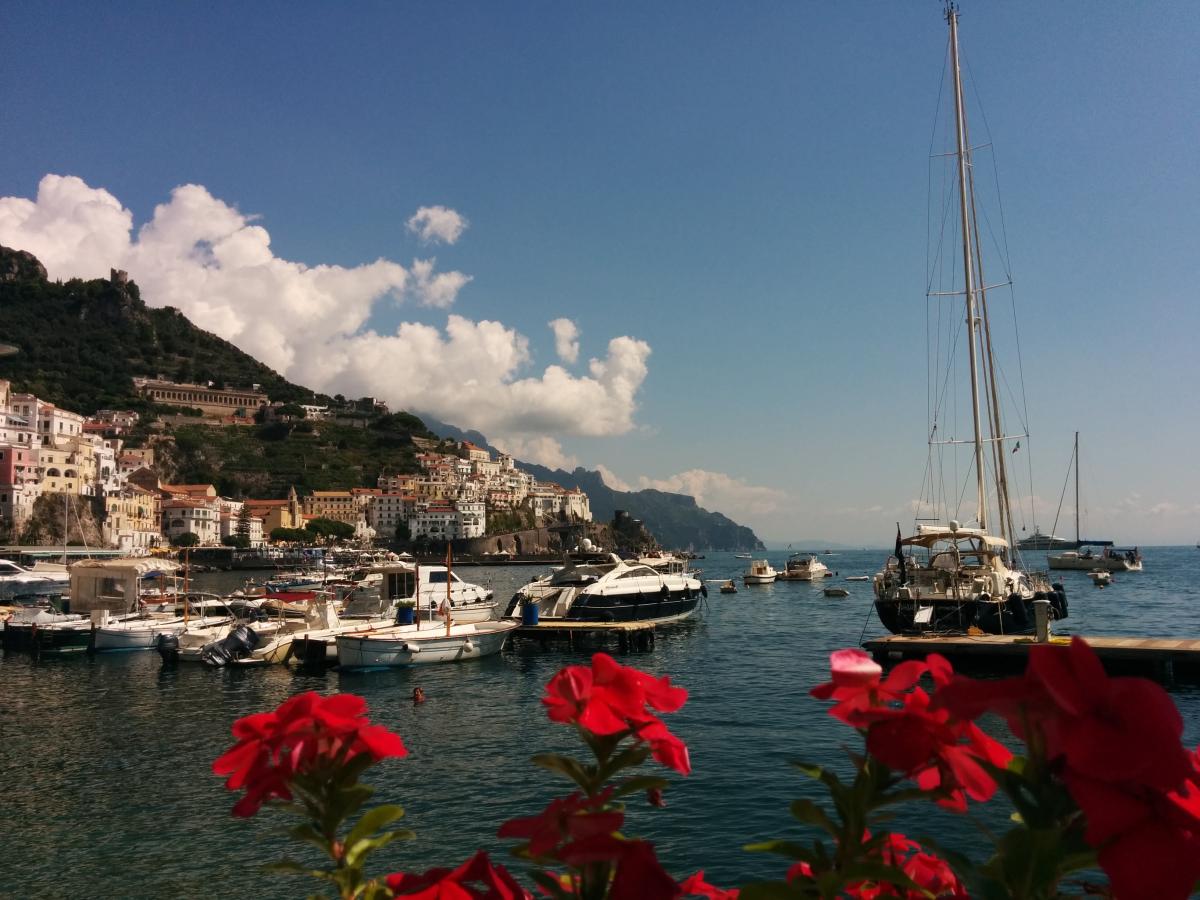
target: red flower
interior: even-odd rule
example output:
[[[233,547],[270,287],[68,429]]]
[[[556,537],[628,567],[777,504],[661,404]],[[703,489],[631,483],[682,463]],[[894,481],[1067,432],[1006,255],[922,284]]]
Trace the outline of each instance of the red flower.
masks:
[[[1188,897],[1200,874],[1200,812],[1195,801],[1200,794],[1194,782],[1187,782],[1182,791],[1165,794],[1143,785],[1109,783],[1069,772],[1064,776],[1068,789],[1087,819],[1086,841],[1099,849],[1099,863],[1108,876],[1116,894],[1123,899]]]
[[[847,649],[833,652],[830,657],[832,681],[816,686],[810,693],[817,699],[832,699],[839,702],[830,710],[830,714],[848,724],[860,728],[864,723],[859,714],[867,710],[902,701],[905,693],[916,685],[922,675],[929,673],[939,685],[948,681],[953,671],[945,658],[937,654],[930,654],[925,661],[906,661],[894,667],[885,679],[880,666],[866,653],[860,650]]]
[[[339,694],[323,698],[315,692],[307,692],[288,699],[273,712],[250,715],[235,722],[231,729],[238,742],[211,765],[215,774],[229,776],[225,785],[233,791],[246,787],[247,794],[233,807],[234,815],[251,816],[271,797],[290,799],[289,783],[293,777],[330,764],[340,764],[365,752],[377,761],[387,757],[402,757],[408,754],[399,736],[380,726],[371,725],[365,717],[367,705],[362,698],[351,694]]]
[[[856,900],[873,900],[880,897],[895,897],[910,900],[927,900],[932,897],[950,900],[968,900],[969,896],[965,888],[946,862],[924,850],[920,845],[901,834],[890,833],[876,846],[881,861],[900,870],[918,885],[918,889],[898,887],[888,882],[864,881],[845,885],[839,895]],[[786,877],[789,884],[814,878],[814,871],[808,863],[801,861],[790,866]]]
[[[739,889],[721,889],[706,882],[703,877],[705,871],[699,870],[680,883],[680,888],[685,896],[698,896],[715,900],[737,900],[739,893]]]
[[[683,774],[688,774],[691,769],[686,745],[671,733],[656,715],[649,711],[648,706],[663,712],[677,711],[686,702],[687,690],[671,686],[669,677],[658,679],[630,667],[622,666],[606,654],[598,653],[593,656],[592,667],[568,666],[557,673],[548,684],[543,702],[552,721],[575,724],[597,735],[611,735],[632,732],[638,739],[648,742],[655,759]]]
[[[419,898],[423,900],[524,900],[532,896],[519,885],[503,866],[491,864],[486,852],[478,851],[470,860],[453,870],[442,868],[431,869],[422,874],[396,873],[387,876],[386,882],[394,897]]]
[[[547,685],[547,694],[542,702],[548,707],[551,720],[559,722],[575,722],[597,735],[615,734],[627,729],[629,720],[641,720],[652,716],[646,709],[647,704],[662,712],[674,712],[686,702],[687,690],[671,686],[669,677],[657,679],[630,667],[622,666],[606,654],[598,653],[593,656],[592,667],[569,666],[557,673]]]
[[[974,682],[961,678],[939,691],[936,704],[964,717],[974,718],[988,710],[1003,714],[1016,735],[1027,741],[1026,723],[1035,728],[1049,760],[1063,757],[1068,768],[1087,777],[1105,781],[1136,783],[1166,791],[1179,788],[1194,771],[1188,754],[1181,745],[1182,719],[1166,691],[1144,678],[1108,677],[1095,653],[1082,638],[1074,637],[1069,648],[1041,645],[1031,647],[1028,668],[1022,677],[996,682]]]
[[[610,787],[596,797],[588,798],[577,792],[565,798],[553,800],[539,815],[514,819],[503,824],[497,833],[499,837],[527,838],[529,852],[536,857],[550,856],[565,843],[611,834],[619,830],[624,822],[624,814],[619,811],[602,811],[613,793]]]
[[[856,650],[844,650],[831,653],[831,682],[819,686],[811,692],[816,698],[838,700],[829,714],[865,731],[867,751],[889,767],[915,779],[922,789],[942,792],[941,805],[959,811],[966,810],[966,797],[982,801],[994,795],[995,783],[980,764],[980,760],[999,766],[1006,765],[1012,754],[969,722],[959,720],[944,709],[931,707],[929,695],[915,684],[928,672],[936,684],[946,685],[954,674],[947,660],[933,653],[924,662],[912,661],[899,664],[883,679],[881,669],[866,653]]]
[[[1098,860],[1121,898],[1186,897],[1200,874],[1200,772],[1196,757],[1181,746],[1182,719],[1164,689],[1143,678],[1109,678],[1094,651],[1078,636],[1069,647],[1033,646],[1025,676],[991,684],[958,679],[938,693],[935,704],[972,719],[990,709],[1004,716],[1015,734],[1028,742],[1039,741],[1046,758],[1056,763],[1067,788],[1087,820],[1086,841],[1099,850]]]
[[[648,898],[660,898],[666,900],[680,896],[682,892],[680,887],[663,868],[657,858],[652,845],[645,841],[623,841],[626,846],[618,860],[609,895],[610,900],[644,900]]]

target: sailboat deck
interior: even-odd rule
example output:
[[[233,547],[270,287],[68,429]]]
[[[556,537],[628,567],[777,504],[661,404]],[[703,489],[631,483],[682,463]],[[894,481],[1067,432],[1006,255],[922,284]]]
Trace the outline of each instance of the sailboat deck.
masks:
[[[1029,648],[1037,643],[1034,637],[1026,635],[893,635],[864,642],[863,646],[881,665],[938,653],[948,658],[957,668],[988,671],[1023,670]],[[1086,639],[1111,674],[1134,674],[1148,676],[1167,683],[1178,681],[1200,682],[1200,639],[1184,639],[1149,637],[1093,636]],[[1069,636],[1055,635],[1050,639],[1052,644],[1065,646],[1071,641]]]

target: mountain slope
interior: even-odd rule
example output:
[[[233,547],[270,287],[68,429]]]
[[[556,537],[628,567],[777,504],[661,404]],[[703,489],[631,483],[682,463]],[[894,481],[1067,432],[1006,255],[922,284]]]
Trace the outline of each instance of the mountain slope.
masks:
[[[701,508],[691,496],[648,489],[629,492],[618,491],[605,484],[599,472],[578,468],[570,472],[518,461],[517,465],[542,481],[554,482],[568,488],[579,488],[588,495],[593,516],[598,521],[609,521],[617,509],[626,511],[643,522],[664,546],[675,548],[753,550],[761,547],[762,543],[750,528],[739,525],[724,515]],[[430,429],[441,436],[455,440],[467,440],[494,453],[499,453],[478,431],[465,431],[423,414],[422,419]]]
[[[133,376],[162,376],[175,381],[235,386],[259,384],[272,400],[310,402],[315,392],[294,384],[228,342],[195,326],[175,308],[147,308],[135,283],[119,279],[57,282],[47,281],[45,271],[32,255],[0,247],[0,318],[5,343],[18,347],[18,353],[0,357],[0,375],[46,400],[87,415],[106,407],[140,405],[132,385]]]

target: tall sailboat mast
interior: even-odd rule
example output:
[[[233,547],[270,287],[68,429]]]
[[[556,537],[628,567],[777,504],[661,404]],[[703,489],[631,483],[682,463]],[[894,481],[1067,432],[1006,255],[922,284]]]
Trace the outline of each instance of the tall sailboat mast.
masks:
[[[970,376],[974,438],[974,453],[977,487],[977,507],[976,518],[980,528],[986,531],[987,501],[980,415],[979,366],[977,347],[978,318],[976,312],[975,269],[972,244],[973,221],[970,186],[968,181],[965,115],[958,47],[957,26],[957,7],[950,2],[945,13],[950,29],[950,42],[955,95],[957,155],[967,320]]]
[[[1075,540],[1077,549],[1080,543],[1079,484],[1079,466],[1078,443],[1078,431],[1075,432],[1073,456],[1074,456],[1075,480]]]

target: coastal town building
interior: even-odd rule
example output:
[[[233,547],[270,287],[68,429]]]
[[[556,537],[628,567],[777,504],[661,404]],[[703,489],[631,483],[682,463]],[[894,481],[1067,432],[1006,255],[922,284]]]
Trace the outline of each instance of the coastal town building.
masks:
[[[134,485],[127,485],[118,492],[104,497],[104,515],[102,531],[106,544],[128,553],[135,554],[159,545],[161,541],[161,499],[157,493]]]
[[[380,535],[389,536],[395,534],[398,525],[402,523],[406,524],[414,517],[418,500],[416,494],[381,492],[372,498],[368,508],[368,522]]]
[[[220,541],[220,513],[215,501],[173,498],[162,503],[162,534],[166,540],[174,542],[184,534],[189,533],[196,535],[198,545],[218,545]]]
[[[229,389],[215,388],[211,384],[203,385],[172,382],[160,379],[133,378],[134,387],[140,395],[161,405],[200,409],[206,417],[252,417],[259,408],[267,406],[270,398],[255,385],[248,389]]]
[[[32,511],[34,503],[41,493],[40,480],[37,469],[37,448],[26,444],[0,443],[0,530],[17,531],[24,525]]]
[[[261,521],[263,533],[267,538],[275,530],[280,528],[291,529],[303,528],[304,522],[303,507],[293,486],[289,491],[288,499],[282,500],[266,499],[268,500],[250,499],[244,500],[244,506],[249,510],[250,514]]]
[[[62,409],[50,403],[41,402],[37,404],[37,426],[40,443],[44,446],[57,446],[83,434],[85,417],[77,413]]]
[[[357,523],[360,511],[360,504],[355,495],[349,491],[316,491],[303,498],[303,511],[306,518],[325,518],[353,525]]]

